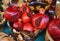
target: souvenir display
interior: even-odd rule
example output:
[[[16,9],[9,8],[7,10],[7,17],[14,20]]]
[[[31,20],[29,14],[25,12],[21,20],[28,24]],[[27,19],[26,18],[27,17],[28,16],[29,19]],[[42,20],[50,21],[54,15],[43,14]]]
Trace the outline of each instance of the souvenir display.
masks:
[[[45,41],[60,41],[60,28],[59,30],[60,24],[60,20],[58,16],[59,15],[56,15],[55,11],[56,5],[56,1],[58,0],[2,0],[2,3],[4,4],[1,5],[3,9],[4,13],[2,14],[1,12],[0,17],[0,25],[3,25],[1,27],[3,31],[4,26],[7,24],[7,25],[11,31],[13,33],[9,34],[9,37],[7,33],[7,37],[4,36],[3,35],[2,33],[2,36],[0,37],[2,41],[6,40],[7,41],[35,41],[36,37],[42,32],[46,30]],[[5,25],[5,21],[7,21],[6,23]],[[3,36],[3,39],[1,38]]]

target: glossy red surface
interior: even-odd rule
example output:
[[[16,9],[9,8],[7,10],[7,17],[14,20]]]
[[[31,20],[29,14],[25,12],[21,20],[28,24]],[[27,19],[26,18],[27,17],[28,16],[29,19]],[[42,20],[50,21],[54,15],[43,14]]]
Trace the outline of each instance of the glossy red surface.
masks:
[[[4,17],[10,22],[16,22],[20,16],[20,12],[17,7],[18,6],[11,6],[7,8],[4,13]]]
[[[24,23],[23,30],[24,31],[28,31],[33,32],[34,29],[33,28],[32,24],[28,23],[26,23],[25,25]]]
[[[22,16],[22,19],[23,23],[27,23],[31,21],[30,17],[28,16],[26,12],[24,12]]]
[[[34,15],[33,15],[32,19],[32,23],[34,27],[41,29],[45,29],[49,21],[48,15],[47,17],[45,14],[36,14]]]
[[[55,19],[51,21],[48,27],[48,30],[50,34],[53,38],[53,39],[57,39],[60,38],[60,20],[59,19]]]
[[[17,30],[18,31],[22,30],[23,28],[23,23],[20,21],[13,23],[13,29]]]

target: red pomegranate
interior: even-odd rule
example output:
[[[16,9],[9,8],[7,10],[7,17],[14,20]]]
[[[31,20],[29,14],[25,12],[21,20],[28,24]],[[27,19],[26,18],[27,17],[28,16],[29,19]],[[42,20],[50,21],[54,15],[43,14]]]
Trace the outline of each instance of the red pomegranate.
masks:
[[[34,14],[32,18],[32,23],[34,27],[44,30],[42,29],[45,29],[49,21],[49,17],[43,13],[46,11],[42,9],[40,9],[39,14]]]
[[[23,29],[23,23],[20,21],[16,21],[18,22],[13,23],[13,29],[17,30],[18,31],[19,31]]]
[[[55,19],[51,21],[48,27],[48,31],[49,33],[53,38],[54,39],[59,39],[60,37],[60,19]]]
[[[35,14],[32,18],[32,22],[33,26],[41,29],[45,29],[49,21],[49,20],[48,16],[47,16],[43,14]]]
[[[19,19],[17,18],[20,18],[21,14],[17,7],[18,6],[12,5],[14,6],[10,6],[5,10],[4,15],[4,17],[10,22],[15,22]]]
[[[23,23],[27,23],[31,21],[31,15],[25,12],[22,14],[22,19]]]
[[[20,8],[20,10],[23,14],[25,12],[29,13],[30,11],[30,10],[26,3],[22,4],[22,6]]]
[[[26,23],[25,25],[24,23],[23,30],[24,31],[28,31],[33,32],[34,29],[33,28],[32,24],[28,23]]]

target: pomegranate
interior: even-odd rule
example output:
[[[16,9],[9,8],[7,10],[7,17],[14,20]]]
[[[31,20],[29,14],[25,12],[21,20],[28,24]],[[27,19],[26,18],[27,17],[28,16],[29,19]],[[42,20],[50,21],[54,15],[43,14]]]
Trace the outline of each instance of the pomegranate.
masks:
[[[4,17],[10,22],[15,22],[19,19],[17,18],[20,18],[21,14],[17,7],[18,6],[12,5],[14,6],[10,6],[5,10],[4,15]]]
[[[22,4],[22,6],[20,8],[20,10],[22,13],[25,12],[29,13],[30,11],[30,10],[26,3]]]
[[[31,20],[30,17],[31,19],[31,14],[29,14],[25,12],[22,14],[22,19],[23,23],[27,23],[31,21]]]
[[[48,27],[48,30],[49,34],[54,38],[52,39],[56,39],[60,38],[60,19],[55,19],[51,21]]]
[[[40,9],[39,14],[34,14],[32,18],[32,23],[34,27],[44,30],[42,29],[45,29],[49,21],[49,17],[43,13],[46,11],[44,9]]]
[[[32,24],[28,23],[26,23],[25,25],[24,23],[23,30],[24,31],[28,31],[33,32],[34,29],[33,28]]]
[[[22,30],[23,26],[23,23],[20,21],[16,21],[18,22],[13,23],[13,29],[17,30],[18,31]]]

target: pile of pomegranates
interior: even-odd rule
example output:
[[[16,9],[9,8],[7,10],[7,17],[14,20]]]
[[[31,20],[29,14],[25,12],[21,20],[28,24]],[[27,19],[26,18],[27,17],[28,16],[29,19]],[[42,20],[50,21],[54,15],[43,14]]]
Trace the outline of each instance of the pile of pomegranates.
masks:
[[[8,21],[10,22],[8,23],[12,24],[11,27],[17,31],[20,31],[18,32],[23,31],[35,33],[37,30],[41,31],[45,29],[46,29],[47,26],[48,28],[48,30],[49,34],[53,37],[54,41],[60,41],[60,20],[57,18],[56,18],[51,21],[49,21],[49,19],[52,20],[49,18],[50,17],[45,14],[45,9],[44,8],[40,8],[39,12],[33,14],[30,9],[29,6],[28,7],[25,3],[23,4],[22,5],[19,9],[17,5],[10,6],[5,10],[4,15],[5,19]],[[48,26],[48,25],[49,25],[50,26]],[[34,35],[35,35],[35,34],[34,33]]]
[[[43,30],[45,29],[49,21],[49,17],[45,14],[45,11],[42,7],[37,14],[35,14],[31,13],[29,7],[24,3],[19,9],[17,5],[10,6],[5,10],[4,15],[5,18],[7,18],[5,19],[9,21],[9,23],[12,23],[11,27],[16,30],[19,31],[26,31],[33,32],[33,34],[36,29]]]

